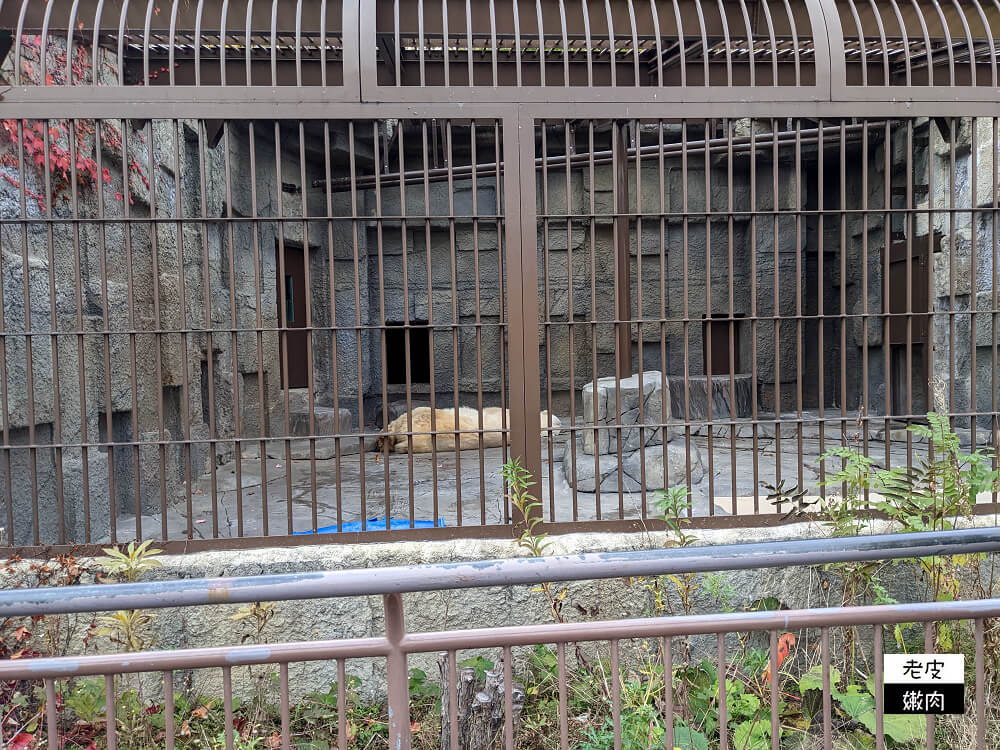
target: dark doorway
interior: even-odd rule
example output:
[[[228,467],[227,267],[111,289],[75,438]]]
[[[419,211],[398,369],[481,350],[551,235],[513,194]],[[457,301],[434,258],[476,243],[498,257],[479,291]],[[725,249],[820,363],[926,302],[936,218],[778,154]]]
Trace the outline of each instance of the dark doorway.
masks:
[[[278,265],[278,315],[281,328],[290,330],[283,332],[282,365],[282,382],[284,388],[304,388],[308,386],[309,366],[308,348],[309,332],[291,330],[304,328],[306,324],[306,299],[305,254],[302,247],[284,245],[284,277],[279,261]],[[285,359],[285,350],[287,349],[287,365]],[[284,298],[284,310],[280,307]],[[280,259],[281,247],[277,251]]]
[[[927,364],[930,318],[929,299],[930,265],[926,238],[909,242],[898,240],[890,245],[888,311],[890,315],[889,332],[892,401],[892,414],[922,413],[927,410],[928,368]],[[907,388],[908,380],[912,385],[912,392]]]
[[[409,340],[410,384],[425,384],[430,382],[430,339],[427,321],[410,321]],[[406,369],[406,329],[403,322],[387,321],[385,334],[386,338],[386,384],[391,385],[407,384]]]
[[[740,374],[741,351],[739,321],[730,318],[738,319],[746,316],[740,312],[731,316],[727,313],[714,313],[708,318],[703,315],[703,366],[706,375],[718,376],[719,375]]]

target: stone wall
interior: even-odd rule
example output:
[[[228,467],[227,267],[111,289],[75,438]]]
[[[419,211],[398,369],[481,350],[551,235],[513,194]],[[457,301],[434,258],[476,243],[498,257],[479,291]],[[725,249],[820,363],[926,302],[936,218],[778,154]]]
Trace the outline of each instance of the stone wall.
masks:
[[[186,415],[191,438],[207,437],[200,401],[198,341],[164,334],[157,348],[154,331],[183,328],[179,304],[183,270],[189,313],[195,321],[203,299],[199,292],[201,242],[174,223],[150,221],[191,215],[198,201],[191,176],[178,177],[190,164],[187,128],[166,123],[95,121],[54,121],[48,124],[50,160],[62,153],[93,159],[91,177],[80,167],[78,184],[72,189],[54,168],[49,174],[30,156],[22,173],[15,164],[21,153],[13,137],[1,147],[16,159],[1,166],[0,210],[7,221],[2,226],[0,267],[3,283],[3,329],[7,332],[2,365],[11,445],[69,443],[70,447],[11,450],[0,464],[0,484],[21,502],[14,503],[15,543],[56,542],[56,530],[64,527],[67,539],[82,540],[87,526],[95,539],[107,534],[109,502],[121,511],[159,507],[160,485],[157,466],[162,462],[171,492],[184,471],[178,446],[156,447],[154,440],[182,440],[181,415]],[[151,443],[135,449],[79,448],[80,442],[105,443],[111,441]],[[206,447],[192,447],[192,470],[203,471]],[[102,53],[101,76],[110,75],[107,53]],[[31,510],[32,485],[37,485],[38,512]],[[12,502],[5,490],[2,505]]]
[[[371,327],[408,322],[429,325],[436,407],[452,406],[456,391],[461,405],[476,404],[481,381],[485,405],[499,405],[500,392],[507,387],[499,365],[505,355],[501,321],[506,314],[504,257],[499,248],[500,235],[499,206],[495,178],[479,178],[476,185],[474,206],[472,180],[455,180],[450,192],[447,183],[432,183],[429,189],[429,203],[425,205],[422,184],[407,186],[405,214],[410,217],[403,226],[399,220],[372,221],[363,226],[367,272],[361,275],[364,295],[362,318]],[[370,400],[365,412],[369,422],[381,423],[383,362],[379,329],[367,334],[371,362],[365,369],[365,384]],[[403,212],[399,187],[383,189],[381,200],[382,216],[400,216]],[[429,403],[429,383],[414,383],[414,398]],[[367,190],[364,197],[368,216],[376,216],[376,195]],[[404,398],[402,385],[388,385],[389,401]],[[403,352],[389,349],[386,356],[399,358]],[[350,290],[354,281],[345,279]]]
[[[665,161],[662,197],[657,160],[651,157],[640,169],[638,181],[634,165],[627,172],[630,211],[645,214],[629,222],[632,317],[649,321],[633,326],[633,370],[660,370],[675,378],[705,375],[702,320],[708,314],[750,318],[753,308],[750,295],[755,289],[757,298],[756,357],[749,322],[734,322],[734,335],[741,340],[735,374],[749,373],[756,359],[759,404],[763,410],[773,409],[775,382],[786,389],[795,383],[795,340],[785,332],[776,339],[771,315],[795,315],[795,284],[805,284],[805,263],[797,263],[796,252],[805,253],[809,244],[804,221],[797,227],[794,216],[782,216],[776,221],[752,220],[746,211],[796,211],[808,203],[813,184],[806,175],[796,180],[794,161],[787,152],[773,165],[769,150],[757,154],[752,187],[749,155],[735,155],[732,166],[725,155],[712,157],[707,175],[702,155],[689,157],[685,206],[682,163],[678,157]],[[614,271],[613,176],[611,165],[596,166],[592,180],[587,166],[573,171],[569,196],[565,184],[565,172],[549,175],[548,213],[580,216],[571,220],[549,219],[539,233],[539,292],[541,316],[552,322],[542,354],[544,389],[551,385],[557,403],[568,410],[571,359],[579,411],[579,389],[594,378],[615,376],[615,326],[574,326],[572,356],[568,321],[615,321]],[[679,142],[680,131],[667,131],[667,142]],[[591,192],[597,219],[589,223]],[[709,222],[696,214],[708,210],[716,214]],[[681,417],[683,400],[674,404],[674,417]],[[677,214],[687,210],[691,215],[686,222]],[[775,262],[781,282],[775,290]],[[660,210],[669,215],[660,223]]]
[[[929,372],[919,349],[913,348],[913,411],[980,412],[979,429],[990,429],[993,399],[994,285],[994,245],[995,211],[993,190],[993,162],[998,146],[993,137],[993,120],[988,118],[965,118],[958,120],[955,134],[950,133],[949,121],[915,119],[909,141],[904,123],[892,126],[890,149],[892,208],[906,209],[907,169],[911,169],[912,221],[900,213],[894,216],[891,230],[895,243],[909,242],[915,253],[934,248],[929,261],[932,289],[914,289],[912,294],[931,299]],[[845,206],[854,211],[845,218],[846,276],[841,281],[839,220],[826,221],[824,243],[831,282],[824,299],[826,314],[839,313],[842,282],[847,312],[851,317],[846,334],[847,409],[862,407],[867,373],[869,414],[887,414],[895,407],[887,398],[883,323],[878,316],[884,309],[885,218],[877,211],[885,206],[885,143],[869,148],[867,175],[860,170],[846,170]],[[825,372],[828,391],[836,395],[830,405],[840,405],[840,329],[831,323],[825,331],[830,348]],[[838,178],[828,179],[828,209],[838,208]],[[928,397],[920,380],[926,375],[932,389]],[[970,420],[958,418],[956,425],[968,429]],[[862,159],[860,148],[855,148],[850,158]],[[903,357],[902,346],[888,358]],[[870,209],[867,222],[859,209]],[[867,176],[867,197],[864,193],[863,177]],[[864,363],[867,337],[867,371]],[[863,297],[867,282],[867,307]],[[839,174],[839,163],[830,168]],[[952,185],[952,157],[955,177]],[[905,368],[905,360],[895,366]]]
[[[995,403],[994,347],[997,340],[995,314],[996,246],[997,212],[971,209],[993,209],[997,199],[994,187],[995,161],[1000,145],[996,139],[993,122],[990,118],[962,118],[953,134],[946,123],[928,122],[929,144],[921,159],[930,160],[934,174],[931,194],[927,199],[927,207],[938,210],[925,222],[918,222],[919,235],[926,239],[933,220],[933,232],[940,237],[940,243],[933,255],[933,299],[931,387],[931,405],[939,412],[982,412],[977,427],[984,430],[992,427],[991,413]],[[969,428],[969,421],[960,419],[958,424]],[[947,210],[952,207],[964,210],[953,213]],[[950,168],[954,157],[954,180]]]
[[[297,153],[284,156],[282,180],[276,179],[274,136],[258,128],[255,166],[250,163],[247,126],[232,125],[216,146],[205,142],[197,121],[105,121],[99,131],[87,120],[74,122],[83,135],[72,146],[81,157],[96,158],[99,143],[101,180],[78,180],[75,211],[69,187],[38,169],[2,165],[0,208],[5,219],[21,217],[22,189],[27,197],[22,221],[2,225],[3,326],[6,333],[3,368],[10,444],[135,443],[139,445],[22,449],[5,453],[0,468],[4,507],[14,498],[14,543],[56,542],[62,526],[68,540],[100,539],[109,533],[109,502],[118,514],[151,513],[185,492],[186,480],[204,473],[211,461],[230,461],[234,445],[207,439],[234,437],[238,425],[243,436],[267,434],[272,405],[279,387],[275,256],[279,230],[286,241],[303,243],[301,223],[237,222],[225,230],[211,218],[252,216],[251,193],[255,192],[257,216],[276,216],[282,182],[293,183],[298,175]],[[51,148],[70,149],[68,120],[49,124],[62,130]],[[323,361],[330,359],[321,346],[315,355]],[[71,217],[103,221],[69,223]],[[2,147],[16,156],[15,142]],[[28,499],[38,497],[37,515]]]

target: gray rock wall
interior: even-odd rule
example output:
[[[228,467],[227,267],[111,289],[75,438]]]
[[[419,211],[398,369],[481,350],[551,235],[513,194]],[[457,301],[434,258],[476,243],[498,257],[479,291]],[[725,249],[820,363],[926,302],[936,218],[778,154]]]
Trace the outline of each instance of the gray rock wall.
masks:
[[[238,416],[232,372],[257,371],[257,357],[249,357],[251,333],[236,358],[249,366],[234,369],[231,328],[255,328],[254,261],[243,223],[229,236],[205,220],[250,209],[246,132],[233,132],[216,147],[199,147],[198,122],[89,121],[51,121],[50,157],[66,152],[95,160],[92,172],[81,167],[75,190],[39,165],[20,170],[5,162],[0,190],[0,210],[5,219],[24,218],[26,222],[5,222],[0,230],[4,345],[2,368],[7,405],[0,426],[11,431],[10,444],[71,444],[65,448],[10,449],[0,462],[4,507],[15,501],[13,539],[15,543],[95,540],[108,534],[110,513],[152,512],[184,491],[186,477],[204,472],[210,460],[226,461],[233,445],[208,446],[209,437],[232,437]],[[273,289],[274,226],[262,226],[264,326],[274,328]],[[264,169],[257,172],[258,215],[274,215],[275,179]],[[264,376],[275,367],[273,335],[264,334]],[[227,149],[233,190],[227,204],[225,183]],[[101,75],[108,75],[113,59],[102,51]],[[7,154],[19,155],[14,141],[2,145]],[[39,499],[38,513],[31,508],[31,497]]]
[[[637,181],[635,168],[627,170],[631,210],[647,214],[630,220],[628,228],[632,314],[640,322],[632,325],[633,369],[661,370],[673,376],[705,374],[703,318],[709,314],[750,318],[752,293],[757,297],[756,349],[749,322],[733,322],[734,334],[739,340],[736,374],[750,372],[756,361],[761,408],[773,409],[775,383],[784,388],[795,384],[796,341],[789,326],[777,330],[769,317],[795,315],[796,288],[806,284],[807,225],[790,216],[751,219],[747,212],[793,211],[808,204],[812,185],[806,176],[797,181],[793,162],[784,158],[774,165],[768,153],[757,154],[753,187],[748,156],[734,158],[730,191],[730,166],[725,156],[713,156],[707,176],[702,156],[692,157],[687,169],[687,222],[677,215],[686,210],[679,158],[665,161],[662,197],[657,164],[643,165]],[[539,234],[539,304],[542,320],[550,322],[542,337],[543,388],[551,386],[557,400],[596,378],[615,375],[615,303],[615,279],[612,166],[597,166],[591,183],[589,167],[573,171],[567,195],[565,172],[549,175],[547,212],[555,216],[541,223]],[[696,214],[706,210],[706,193],[714,215],[709,222]],[[592,195],[596,218],[588,220]],[[781,283],[774,286],[776,262]],[[604,323],[595,326],[580,325],[580,321]],[[569,222],[557,215],[571,213]],[[538,194],[544,193],[539,175]],[[732,222],[725,213],[733,209]]]
[[[925,367],[923,351],[914,346],[912,357],[914,386],[913,411],[980,412],[978,427],[989,429],[995,394],[992,350],[994,339],[994,229],[993,160],[998,147],[993,137],[992,118],[959,118],[953,135],[948,122],[923,119],[914,120],[909,142],[905,125],[893,125],[889,147],[893,209],[906,209],[907,173],[911,174],[914,213],[909,221],[901,212],[892,218],[892,242],[909,242],[916,252],[933,246],[929,264],[931,289],[913,289],[913,296],[931,299],[929,371]],[[906,368],[903,349],[894,344],[887,358],[882,320],[877,316],[884,310],[884,256],[886,244],[885,217],[877,211],[885,207],[885,143],[869,147],[867,172],[847,170],[846,207],[851,210],[844,222],[844,244],[838,218],[826,222],[823,243],[831,282],[824,299],[827,314],[840,312],[841,283],[849,320],[845,334],[846,380],[842,390],[840,366],[841,332],[838,324],[828,324],[825,333],[830,346],[825,373],[828,391],[835,394],[830,405],[840,405],[841,392],[846,393],[846,408],[855,410],[863,405],[866,374],[868,389],[868,411],[872,414],[889,414],[894,408],[887,393],[886,359],[890,360],[889,382],[894,368]],[[920,381],[927,376],[932,393],[926,394]],[[969,427],[968,418],[957,420],[958,427]],[[843,246],[845,259],[843,280],[840,259]],[[835,208],[840,196],[835,196],[829,208]],[[864,156],[858,148],[851,159]],[[867,221],[861,209],[870,209]]]
[[[981,412],[977,427],[991,429],[990,412],[994,411],[996,382],[993,367],[993,348],[997,339],[995,316],[988,311],[995,308],[996,253],[995,248],[997,223],[996,198],[993,181],[994,164],[1000,144],[995,139],[993,120],[988,118],[962,118],[952,133],[946,123],[928,122],[929,142],[925,159],[930,161],[935,174],[926,206],[930,211],[923,237],[931,230],[940,238],[939,250],[933,253],[933,289],[931,404],[939,412]],[[959,419],[958,425],[969,427],[969,419]]]

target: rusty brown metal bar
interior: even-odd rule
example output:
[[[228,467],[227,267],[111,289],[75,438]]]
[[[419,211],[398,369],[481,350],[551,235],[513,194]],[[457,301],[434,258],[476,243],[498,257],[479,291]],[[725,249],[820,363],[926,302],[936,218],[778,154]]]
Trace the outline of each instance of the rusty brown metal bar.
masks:
[[[534,120],[519,113],[504,118],[502,125],[502,144],[505,163],[517,165],[517,169],[505,172],[502,179],[504,202],[509,320],[506,325],[509,337],[510,409],[511,457],[522,459],[522,464],[532,477],[542,477],[540,432],[537,416],[540,412],[538,338],[538,315],[536,234],[537,230],[533,214],[536,201],[536,182],[526,176],[533,173],[534,133]]]
[[[457,0],[435,5],[366,2],[272,5],[167,2],[158,15],[150,5],[5,0],[0,7],[13,86],[4,93],[4,218],[0,334],[4,516],[11,549],[61,549],[129,538],[157,539],[168,549],[277,543],[395,539],[394,513],[423,538],[509,535],[510,504],[496,478],[501,461],[519,457],[535,479],[550,528],[653,529],[657,486],[685,484],[700,507],[687,511],[697,525],[776,522],[761,497],[764,480],[828,494],[826,464],[812,477],[817,452],[853,445],[885,465],[915,464],[920,442],[893,432],[938,408],[997,464],[997,274],[997,166],[978,155],[996,136],[996,5],[807,0],[765,4],[539,1],[533,14],[502,0],[481,11]],[[675,391],[656,414],[626,415],[626,383],[658,370],[660,392]],[[406,459],[386,449],[375,467],[370,434],[403,414]],[[581,386],[603,379],[604,416],[582,409]],[[378,536],[321,535],[350,521]],[[478,482],[479,514],[469,510],[467,497]],[[646,444],[664,430],[678,439]]]
[[[773,147],[775,139],[782,146],[793,146],[798,139],[799,145],[817,145],[819,141],[819,132],[815,127],[760,135],[753,135],[729,139],[723,138],[685,140],[680,143],[668,143],[656,146],[625,147],[624,153],[627,163],[640,158],[662,154],[664,158],[680,158],[685,149],[689,156],[703,155],[706,147],[714,154],[741,153],[754,153],[754,147],[761,149]],[[616,153],[612,150],[598,150],[592,155],[585,151],[568,155],[546,155],[535,158],[535,170],[540,170],[545,166],[555,167],[569,160],[570,164],[583,168],[592,160],[596,166],[614,163]],[[424,171],[411,170],[403,173],[395,172],[383,173],[378,177],[383,183],[396,184],[402,179],[409,184],[415,184],[424,180]],[[453,179],[470,177],[472,170],[472,165],[456,165],[450,170]],[[446,181],[449,173],[447,168],[428,170],[427,178],[433,181]],[[496,163],[481,163],[476,165],[476,171],[481,176],[493,175],[496,171]],[[845,125],[845,132],[853,138],[861,138],[865,124]],[[348,189],[351,181],[332,181],[331,188],[337,190]],[[828,133],[837,135],[840,131],[840,126],[828,126]],[[358,181],[359,186],[369,187],[371,181]],[[317,181],[312,187],[325,187],[324,181]],[[504,168],[501,162],[500,171]]]
[[[616,217],[614,225],[615,253],[616,318],[620,321],[626,321],[632,319],[630,254],[629,247],[630,228],[627,215],[631,213],[630,208],[626,149],[628,132],[626,123],[615,123],[612,130],[615,208]],[[619,321],[616,325],[617,374],[618,378],[626,378],[632,375],[632,326]]]

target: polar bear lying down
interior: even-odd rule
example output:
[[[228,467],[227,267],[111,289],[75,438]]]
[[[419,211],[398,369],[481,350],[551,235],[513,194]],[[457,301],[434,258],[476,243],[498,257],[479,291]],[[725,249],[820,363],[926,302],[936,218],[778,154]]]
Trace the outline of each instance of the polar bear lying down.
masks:
[[[455,435],[448,431],[460,431],[459,450],[477,449],[480,444],[480,412],[475,408],[460,407],[458,411],[458,424],[455,426],[455,409],[435,409],[433,429],[438,432],[435,447],[437,451],[455,450]],[[376,450],[380,452],[386,447],[393,452],[407,453],[410,445],[406,432],[428,433],[432,431],[430,407],[417,407],[410,412],[410,421],[405,413],[389,424],[385,434],[376,440]],[[501,447],[503,439],[503,429],[510,426],[509,410],[496,407],[482,409],[482,447]],[[414,453],[428,453],[432,451],[432,439],[430,434],[413,434],[412,439],[412,449]],[[552,436],[559,435],[561,423],[557,416],[551,415]],[[543,430],[549,427],[549,414],[543,410],[540,414],[540,426]]]

